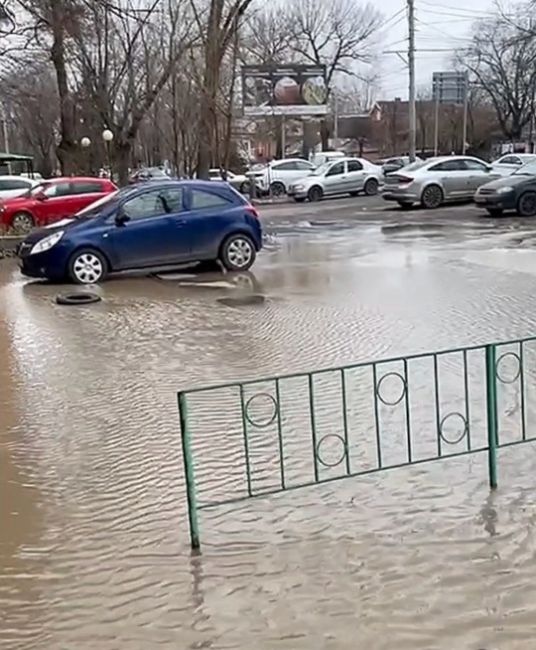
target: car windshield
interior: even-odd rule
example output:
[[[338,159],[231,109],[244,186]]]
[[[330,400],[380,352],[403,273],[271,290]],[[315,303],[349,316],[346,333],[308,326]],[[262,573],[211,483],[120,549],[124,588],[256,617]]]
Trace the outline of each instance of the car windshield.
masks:
[[[36,196],[44,192],[48,185],[49,184],[41,183],[29,189],[27,195]]]
[[[334,161],[328,161],[330,162],[326,162],[317,168],[312,172],[312,175],[319,176],[325,175],[325,174],[331,166],[333,162]]]
[[[124,189],[113,192],[101,198],[75,214],[75,218],[92,218],[98,216],[104,208],[117,201],[118,197],[122,196],[134,190],[131,188],[124,188]]]
[[[514,175],[519,175],[536,176],[536,161],[532,161],[524,165],[520,168],[514,172]]]

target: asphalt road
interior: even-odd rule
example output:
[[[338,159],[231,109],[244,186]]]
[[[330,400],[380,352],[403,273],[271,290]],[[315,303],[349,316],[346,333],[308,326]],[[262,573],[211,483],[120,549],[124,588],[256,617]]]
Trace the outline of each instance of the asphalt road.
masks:
[[[395,203],[385,201],[381,196],[368,197],[360,196],[352,198],[327,199],[317,203],[301,203],[287,202],[283,203],[259,205],[258,209],[264,222],[267,224],[285,221],[295,222],[306,221],[323,222],[358,219],[364,222],[388,221],[406,223],[429,223],[431,219],[436,223],[441,221],[466,220],[475,221],[480,220],[493,221],[484,210],[478,208],[473,204],[465,204],[448,205],[432,211],[417,207],[411,210],[403,210]],[[504,222],[505,217],[497,221]]]

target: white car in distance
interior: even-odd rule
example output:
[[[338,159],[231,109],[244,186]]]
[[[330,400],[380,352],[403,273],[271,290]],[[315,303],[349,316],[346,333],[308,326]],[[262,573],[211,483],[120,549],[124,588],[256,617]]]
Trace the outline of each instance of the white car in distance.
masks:
[[[318,201],[325,197],[348,194],[355,197],[361,192],[369,196],[376,195],[383,180],[382,168],[362,158],[353,158],[349,157],[325,163],[311,174],[296,181],[289,187],[289,194],[296,202],[311,201]]]
[[[209,169],[209,176],[210,180],[221,181],[225,180],[235,189],[244,194],[249,191],[249,181],[245,174],[236,174],[228,170],[224,171],[216,168]]]
[[[20,176],[2,175],[0,178],[0,199],[14,198],[25,194],[39,183],[37,180],[30,179]]]
[[[248,175],[255,183],[257,187],[262,193],[269,194],[276,197],[281,196],[288,192],[289,187],[293,182],[310,174],[315,170],[315,166],[311,162],[298,158],[273,160],[265,166],[251,171]]]
[[[491,163],[494,172],[502,175],[500,176],[508,176],[520,168],[527,163],[536,161],[536,154],[532,154],[520,153],[516,154],[510,153],[512,154],[505,154],[495,161]]]

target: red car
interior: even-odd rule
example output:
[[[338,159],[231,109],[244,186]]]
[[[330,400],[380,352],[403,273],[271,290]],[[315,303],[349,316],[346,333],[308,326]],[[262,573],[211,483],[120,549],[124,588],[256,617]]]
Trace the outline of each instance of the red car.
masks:
[[[79,211],[106,195],[118,189],[110,180],[90,177],[69,177],[67,178],[56,178],[44,181],[34,187],[26,195],[0,201],[0,226],[11,227],[24,232],[35,226],[44,226],[74,215]]]

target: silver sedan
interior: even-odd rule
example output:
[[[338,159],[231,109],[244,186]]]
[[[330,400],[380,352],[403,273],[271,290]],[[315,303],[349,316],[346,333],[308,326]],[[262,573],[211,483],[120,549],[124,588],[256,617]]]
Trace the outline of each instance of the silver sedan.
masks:
[[[312,174],[298,180],[291,184],[287,193],[298,202],[308,201],[318,201],[324,197],[347,194],[355,197],[361,192],[367,195],[373,195],[377,194],[383,178],[381,167],[375,165],[364,159],[358,158],[344,158],[330,161],[317,168]]]
[[[430,159],[413,163],[385,177],[385,184],[383,190],[383,199],[398,202],[401,207],[408,208],[417,203],[426,208],[436,208],[446,202],[471,200],[476,190],[482,185],[498,177],[493,171],[492,167],[480,159],[466,156],[450,156]]]

